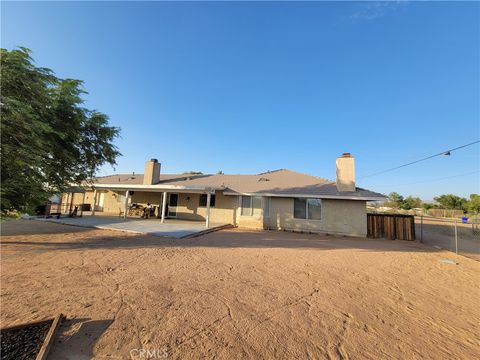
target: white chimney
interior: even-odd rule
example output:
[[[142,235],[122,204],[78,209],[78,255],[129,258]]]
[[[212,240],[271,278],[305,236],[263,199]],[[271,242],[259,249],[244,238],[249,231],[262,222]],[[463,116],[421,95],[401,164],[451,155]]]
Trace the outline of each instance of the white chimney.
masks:
[[[352,157],[350,153],[343,153],[342,156],[336,159],[336,184],[338,192],[352,192],[356,190],[355,179],[355,162],[354,157]]]
[[[144,185],[152,185],[158,183],[160,180],[160,171],[161,165],[158,161],[157,159],[149,159],[145,164],[145,168],[143,182]]]

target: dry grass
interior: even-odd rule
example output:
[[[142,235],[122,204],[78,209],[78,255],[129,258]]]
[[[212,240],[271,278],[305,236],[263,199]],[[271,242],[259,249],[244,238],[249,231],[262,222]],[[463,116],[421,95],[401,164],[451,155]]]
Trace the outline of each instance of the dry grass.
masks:
[[[424,231],[436,233],[450,236],[454,236],[455,230],[455,224],[453,220],[452,221],[441,219],[428,218],[424,218],[423,223]],[[465,239],[474,240],[479,240],[478,236],[475,236],[473,231],[472,224],[464,224],[457,220],[457,232],[458,236]],[[420,223],[420,219],[416,217],[415,221],[419,224]]]
[[[384,358],[472,359],[480,357],[479,310],[478,302],[480,266],[478,262],[411,242],[330,237],[274,232],[221,231],[191,240],[164,239],[102,230],[92,230],[32,221],[17,221],[2,224],[1,327],[64,313],[69,319],[61,328],[51,355],[53,359],[139,358],[140,352],[131,349],[157,350],[156,355],[174,358],[285,358],[375,359]],[[447,258],[456,260],[459,265],[447,265],[438,261]]]

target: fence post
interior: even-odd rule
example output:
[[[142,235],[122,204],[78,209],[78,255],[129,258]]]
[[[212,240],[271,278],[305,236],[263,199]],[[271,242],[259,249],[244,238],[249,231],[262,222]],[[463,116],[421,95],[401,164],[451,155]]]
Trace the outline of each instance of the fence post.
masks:
[[[455,226],[455,246],[456,254],[458,254],[458,242],[457,225],[457,220],[456,218],[454,222]]]
[[[421,215],[421,237],[420,242],[423,243],[423,215]]]

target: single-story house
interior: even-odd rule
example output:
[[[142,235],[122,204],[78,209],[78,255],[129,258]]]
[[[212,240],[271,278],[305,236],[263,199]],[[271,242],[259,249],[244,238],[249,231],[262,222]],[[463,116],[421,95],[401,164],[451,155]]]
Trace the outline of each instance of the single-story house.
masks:
[[[207,227],[212,223],[227,223],[239,227],[254,229],[269,229],[314,232],[358,236],[367,236],[367,222],[366,201],[385,201],[384,195],[356,187],[354,158],[346,152],[336,160],[336,181],[331,181],[285,169],[281,169],[253,175],[202,174],[198,175],[180,174],[161,174],[161,164],[154,158],[146,162],[144,174],[124,174],[99,177],[92,182],[83,184],[84,193],[74,196],[82,196],[82,200],[92,211],[92,215],[98,215],[99,212],[127,217],[132,204],[145,205],[149,203],[155,207],[154,215],[163,221],[170,218],[205,221]],[[63,203],[73,202],[73,194],[64,194]]]

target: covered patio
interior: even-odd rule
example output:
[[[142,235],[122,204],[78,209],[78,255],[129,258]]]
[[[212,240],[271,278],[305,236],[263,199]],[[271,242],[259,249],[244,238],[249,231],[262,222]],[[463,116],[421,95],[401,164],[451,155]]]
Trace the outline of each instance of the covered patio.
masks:
[[[126,218],[111,216],[89,216],[84,214],[84,217],[63,217],[59,219],[53,218],[38,218],[35,220],[46,221],[70,225],[103,229],[110,230],[119,230],[129,232],[159,236],[183,238],[218,230],[230,226],[227,224],[220,224],[212,223],[206,230],[204,221],[194,221],[171,219],[166,222],[162,222],[162,220],[154,218],[150,219]]]
[[[202,186],[149,185],[123,184],[113,185],[96,184],[93,188],[93,204],[91,214],[92,218],[96,216],[98,212],[96,204],[98,204],[98,198],[106,190],[117,193],[121,199],[119,210],[119,216],[125,220],[138,220],[138,216],[132,217],[132,210],[131,205],[139,203],[149,203],[157,204],[158,208],[155,218],[159,219],[160,223],[163,225],[168,217],[168,224],[174,223],[177,216],[177,208],[180,195],[194,195],[203,194],[206,198],[205,211],[203,224],[203,228],[209,229],[211,226],[211,215],[212,195],[214,195],[216,189],[210,187]],[[148,201],[149,197],[158,200],[156,201]],[[197,226],[201,224],[197,221],[192,221]],[[178,220],[183,224],[186,220]]]

